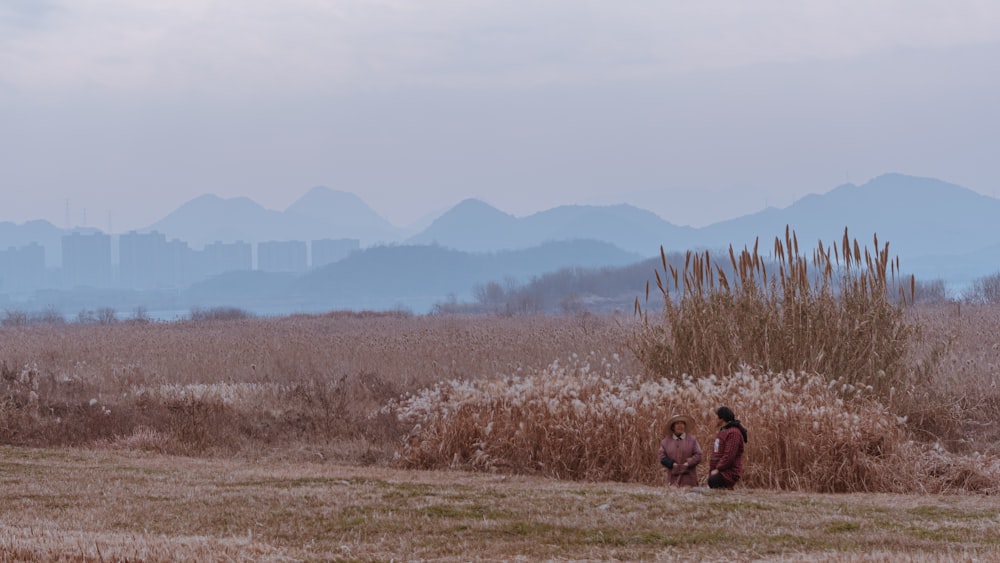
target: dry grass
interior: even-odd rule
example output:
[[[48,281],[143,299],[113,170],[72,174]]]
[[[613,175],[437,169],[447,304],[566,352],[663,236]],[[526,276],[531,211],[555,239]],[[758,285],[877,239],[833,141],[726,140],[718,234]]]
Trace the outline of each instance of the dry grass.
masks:
[[[650,379],[628,350],[629,322],[607,317],[454,318],[344,313],[276,319],[244,319],[164,324],[9,326],[0,328],[0,442],[57,449],[0,449],[0,560],[377,560],[700,559],[724,557],[736,560],[915,561],[986,560],[1000,547],[998,507],[988,494],[997,491],[998,352],[993,335],[1000,333],[997,310],[964,305],[907,311],[919,329],[910,341],[902,377],[922,384],[900,387],[887,403],[875,389],[811,376],[748,370],[735,377]],[[693,414],[703,447],[710,441],[711,408],[730,403],[750,429],[745,482],[735,493],[673,491],[660,486],[655,454],[665,419],[680,409]],[[481,472],[399,470],[391,467],[394,453],[413,466],[475,468]],[[772,489],[819,491],[920,491],[920,495],[781,493]],[[902,406],[923,417],[898,424]],[[584,480],[556,481],[521,472]],[[587,482],[620,478],[638,483]]]
[[[405,467],[454,468],[540,474],[563,479],[657,483],[664,480],[654,454],[671,415],[689,412],[696,423],[691,431],[707,450],[714,435],[714,409],[721,404],[733,406],[749,430],[743,487],[823,492],[926,492],[963,491],[1000,492],[1000,458],[993,456],[966,457],[949,454],[940,448],[910,441],[903,422],[880,403],[871,388],[857,388],[848,383],[828,382],[818,375],[741,373],[726,377],[644,380],[622,376],[613,363],[591,364],[582,362],[565,367],[557,363],[538,373],[499,380],[445,382],[403,401],[394,411],[413,429],[400,461]],[[707,470],[701,469],[702,483],[707,479]]]
[[[953,303],[916,308],[911,314],[920,329],[908,353],[907,367],[912,385],[902,390],[895,398],[899,410],[908,414],[910,427],[922,441],[936,441],[956,451],[1000,454],[1000,338],[1000,305],[971,305]]]
[[[392,399],[445,378],[462,377],[472,379],[504,376],[542,367],[564,350],[591,350],[608,355],[624,352],[624,331],[613,319],[536,317],[513,319],[478,317],[416,317],[399,314],[336,313],[327,315],[169,323],[94,325],[33,325],[0,328],[0,443],[43,446],[100,444],[192,455],[259,455],[272,449],[303,443],[330,456],[341,457],[339,445],[351,441],[353,460],[368,463],[387,460],[397,446],[400,430],[393,417],[371,415]]]
[[[738,253],[731,248],[720,264],[708,253],[688,253],[683,266],[673,266],[661,252],[662,271],[655,271],[655,287],[663,299],[662,316],[636,305],[641,320],[629,345],[650,378],[726,376],[749,368],[764,372],[792,371],[818,374],[831,381],[872,391],[877,401],[906,422],[908,435],[923,443],[936,444],[955,452],[1000,454],[1000,389],[997,385],[1000,352],[995,336],[1000,328],[995,306],[939,302],[913,306],[917,280],[900,275],[900,260],[889,255],[889,246],[873,238],[874,250],[850,239],[846,230],[840,243],[829,246],[819,243],[810,260],[801,254],[794,232],[787,228],[784,239],[776,238],[771,253],[765,257],[755,245]]]
[[[418,467],[460,466],[503,471],[534,472],[575,479],[615,479],[652,483],[658,480],[655,452],[664,420],[676,411],[690,411],[699,422],[698,436],[706,448],[711,437],[709,412],[722,402],[732,406],[751,429],[746,486],[818,491],[993,491],[1000,398],[996,383],[999,354],[989,336],[1000,332],[1000,317],[987,308],[962,305],[962,310],[919,308],[908,312],[921,327],[908,352],[904,377],[920,384],[899,387],[886,401],[877,390],[838,380],[833,387],[818,377],[746,371],[739,377],[650,379],[627,349],[632,320],[597,316],[475,318],[343,313],[273,319],[244,319],[162,324],[25,326],[0,328],[0,442],[28,446],[91,446],[107,451],[141,451],[209,457],[317,459],[386,466],[395,456]],[[403,397],[431,399],[424,415],[407,400],[403,422],[386,405]],[[449,407],[466,396],[464,410],[447,419],[434,409]],[[435,458],[419,452],[441,446]],[[435,384],[450,396],[434,395]]]
[[[643,321],[632,340],[632,349],[650,372],[658,376],[724,376],[738,371],[743,364],[766,371],[805,371],[872,388],[886,398],[891,389],[905,383],[903,362],[913,329],[904,314],[905,299],[912,301],[914,279],[910,277],[905,283],[898,274],[900,261],[891,259],[887,244],[880,248],[876,237],[873,251],[848,238],[846,228],[841,243],[826,247],[820,242],[810,260],[802,255],[794,232],[787,229],[784,240],[776,237],[770,257],[760,254],[757,243],[737,254],[731,246],[723,264],[714,261],[709,253],[688,253],[682,269],[669,264],[661,248],[662,271],[655,271],[656,286],[664,302],[662,317],[650,317],[636,298],[635,306]],[[902,294],[903,304],[896,300]]]
[[[200,560],[206,561],[391,560],[658,560],[911,561],[979,561],[992,559],[1000,546],[1000,511],[990,497],[957,495],[805,494],[746,490],[731,492],[685,491],[635,484],[587,484],[532,477],[444,471],[432,472],[269,460],[199,459],[75,449],[44,450],[0,448],[4,461],[0,492],[0,559],[25,561]]]

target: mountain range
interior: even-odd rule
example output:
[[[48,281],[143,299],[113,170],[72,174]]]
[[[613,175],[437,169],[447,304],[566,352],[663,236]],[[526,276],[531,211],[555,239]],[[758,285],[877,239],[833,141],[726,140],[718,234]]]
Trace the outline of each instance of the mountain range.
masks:
[[[493,252],[531,248],[547,242],[586,239],[603,241],[640,256],[654,256],[662,244],[668,251],[682,251],[689,248],[718,248],[752,246],[758,236],[765,244],[783,235],[786,225],[795,230],[801,246],[811,250],[820,239],[826,244],[839,242],[846,227],[851,237],[870,244],[876,235],[881,243],[890,242],[890,251],[917,275],[962,283],[1000,268],[996,258],[1000,252],[1000,200],[936,179],[892,173],[881,175],[861,185],[843,184],[826,193],[807,195],[784,209],[773,208],[699,228],[675,225],[646,210],[628,205],[591,206],[564,205],[523,217],[515,217],[480,200],[466,199],[448,210],[421,231],[410,235],[386,221],[354,194],[315,187],[283,212],[265,209],[245,198],[228,199],[206,196],[191,201],[148,228],[197,245],[215,241],[248,241],[332,238],[357,238],[366,246],[381,243],[432,245],[473,253]]]
[[[141,232],[158,231],[170,237],[186,241],[196,247],[215,242],[259,242],[273,240],[305,240],[351,238],[358,239],[365,245],[395,241],[401,238],[402,232],[372,210],[355,194],[316,186],[283,211],[270,210],[245,197],[224,199],[214,195],[203,195],[188,202]]]
[[[299,277],[258,272],[233,272],[197,284],[183,292],[183,298],[190,303],[222,303],[245,308],[273,304],[277,307],[301,311],[339,309],[387,309],[399,307],[426,312],[436,303],[449,298],[470,300],[475,286],[496,280],[520,284],[542,273],[567,268],[623,267],[640,261],[643,257],[625,252],[610,243],[578,240],[546,243],[529,249],[475,254],[433,245],[381,245],[357,252],[342,260]]]
[[[885,173],[861,185],[843,184],[824,194],[809,195],[782,209],[774,208],[699,228],[675,225],[644,209],[628,205],[589,206],[564,205],[519,218],[476,199],[463,200],[414,234],[391,224],[352,193],[316,186],[283,211],[267,209],[245,197],[226,199],[208,194],[191,200],[141,231],[157,231],[197,247],[216,242],[353,238],[361,241],[363,252],[299,278],[293,290],[316,299],[324,291],[362,298],[365,290],[379,289],[415,297],[470,292],[471,285],[488,279],[525,278],[566,266],[592,267],[615,266],[657,255],[661,244],[668,252],[750,246],[759,236],[762,249],[768,249],[775,236],[783,236],[786,225],[795,230],[802,250],[809,253],[819,239],[827,244],[839,242],[846,227],[850,236],[869,246],[876,234],[880,243],[889,242],[891,253],[900,257],[903,270],[924,279],[940,279],[957,286],[1000,269],[1000,201],[937,179]],[[36,241],[47,247],[50,257],[65,232],[44,221],[34,221],[22,224],[0,223],[0,249]],[[191,289],[195,295],[225,294],[225,280],[213,280]],[[278,291],[290,290],[280,275],[263,284]]]

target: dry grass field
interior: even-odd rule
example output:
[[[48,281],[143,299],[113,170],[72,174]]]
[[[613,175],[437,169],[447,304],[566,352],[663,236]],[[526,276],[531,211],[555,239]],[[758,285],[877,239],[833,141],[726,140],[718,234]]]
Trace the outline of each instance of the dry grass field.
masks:
[[[173,457],[156,454],[88,449],[32,449],[3,447],[0,487],[0,559],[7,561],[279,561],[336,560],[353,561],[438,560],[443,561],[626,560],[927,561],[992,561],[1000,554],[1000,511],[994,498],[980,495],[812,494],[746,489],[729,492],[697,490],[688,492],[638,484],[569,482],[537,477],[449,471],[424,471],[327,463]]]
[[[451,378],[493,378],[540,370],[558,356],[584,351],[607,357],[626,354],[625,329],[612,319],[584,315],[568,318],[415,317],[397,314],[333,313],[326,315],[228,321],[98,325],[38,325],[0,328],[0,440],[7,444],[33,446],[91,445],[97,443],[186,455],[238,455],[252,457],[276,448],[294,452],[308,448],[310,455],[366,462],[387,461],[398,445],[400,427],[394,416],[375,412],[391,400]]]
[[[993,307],[948,305],[907,309],[914,330],[899,368],[903,383],[883,393],[860,382],[808,373],[770,372],[747,367],[726,375],[663,377],[634,355],[635,317],[593,316],[462,317],[359,313],[168,323],[67,324],[0,327],[0,482],[0,560],[449,560],[627,559],[920,560],[994,560],[1000,550],[1000,446],[1000,345],[1000,312]],[[710,441],[711,409],[722,401],[731,405],[750,430],[746,480],[735,492],[677,492],[660,487],[655,455],[663,424],[677,409],[692,412],[703,447]]]

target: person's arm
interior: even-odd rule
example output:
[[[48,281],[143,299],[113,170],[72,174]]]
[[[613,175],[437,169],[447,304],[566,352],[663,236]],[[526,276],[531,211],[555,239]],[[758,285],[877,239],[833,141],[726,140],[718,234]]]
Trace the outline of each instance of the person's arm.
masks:
[[[693,447],[692,454],[686,461],[686,465],[689,467],[694,467],[701,462],[703,457],[703,453],[701,448],[697,440],[692,437]]]

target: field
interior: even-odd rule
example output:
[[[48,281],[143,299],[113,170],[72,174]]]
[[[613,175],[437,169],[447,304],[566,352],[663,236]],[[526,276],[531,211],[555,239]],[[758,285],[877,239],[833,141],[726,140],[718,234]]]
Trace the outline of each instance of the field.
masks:
[[[71,561],[126,560],[277,561],[306,560],[689,560],[982,561],[995,559],[1000,548],[1000,512],[994,498],[975,495],[810,494],[756,490],[684,492],[637,484],[568,482],[536,477],[448,471],[419,471],[329,463],[194,458],[83,449],[51,450],[3,448],[0,556],[3,560]]]
[[[576,559],[699,559],[704,558],[818,560],[989,560],[1000,550],[998,390],[1000,315],[990,307],[952,304],[908,312],[919,327],[905,361],[916,383],[882,400],[862,388],[794,374],[741,373],[738,377],[663,379],[640,363],[630,347],[636,331],[632,316],[459,317],[361,313],[171,323],[43,324],[0,327],[0,429],[3,496],[0,549],[3,559],[29,560]],[[751,430],[745,483],[733,492],[677,492],[660,487],[655,452],[664,421],[678,409],[691,410],[703,447],[710,439],[711,407],[727,398]]]

